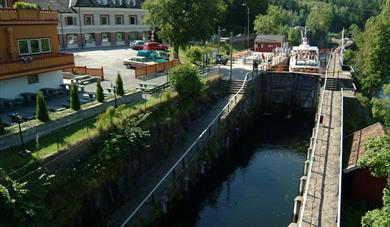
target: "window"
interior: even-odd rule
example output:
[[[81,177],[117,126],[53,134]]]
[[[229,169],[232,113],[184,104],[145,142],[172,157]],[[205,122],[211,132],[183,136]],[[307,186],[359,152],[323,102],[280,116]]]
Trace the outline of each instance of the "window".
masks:
[[[45,39],[41,39],[41,52],[50,52],[50,40],[47,38],[43,38]]]
[[[123,24],[124,17],[122,16],[124,15],[115,15],[115,23],[118,25]]]
[[[130,24],[134,25],[137,24],[137,16],[135,15],[130,15],[129,18]]]
[[[89,33],[85,34],[85,42],[88,43],[94,43],[95,41],[95,34],[93,33]]]
[[[6,0],[0,0],[0,8],[6,8]]]
[[[126,3],[130,6],[135,6],[136,5],[136,1],[134,0],[126,0]]]
[[[116,32],[116,38],[117,42],[123,42],[124,40],[124,36],[126,35],[122,32],[118,32],[117,34]]]
[[[109,16],[107,15],[100,15],[100,24],[103,25],[109,25]]]
[[[74,45],[78,44],[78,39],[77,34],[69,34],[65,35],[67,36],[67,44],[70,45]]]
[[[18,40],[19,54],[22,55],[30,54],[29,48],[29,44],[28,40]]]
[[[115,0],[115,4],[118,5],[122,5],[122,0]]]
[[[40,38],[38,39],[31,39],[19,40],[17,41],[19,50],[19,55],[25,55],[36,54],[47,53],[51,52],[50,38]]]
[[[98,0],[99,4],[103,5],[107,5],[107,0]]]
[[[32,39],[34,40],[30,40],[31,53],[34,54],[38,53],[40,52],[39,41],[38,39]]]
[[[105,43],[110,43],[111,41],[110,33],[101,33],[102,42]]]
[[[32,75],[27,77],[28,84],[32,84],[39,83],[39,76],[37,75]]]
[[[67,16],[63,19],[65,20],[65,25],[69,26],[76,25],[76,18],[72,16]]]
[[[84,25],[94,25],[93,15],[84,15]]]

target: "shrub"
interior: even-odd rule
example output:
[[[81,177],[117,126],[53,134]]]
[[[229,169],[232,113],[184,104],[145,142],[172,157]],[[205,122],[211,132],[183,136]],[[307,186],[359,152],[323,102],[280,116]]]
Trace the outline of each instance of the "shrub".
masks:
[[[80,110],[80,102],[78,94],[78,88],[77,84],[76,84],[72,82],[70,89],[70,108],[77,111],[78,110]]]
[[[36,9],[38,8],[36,4],[24,2],[15,2],[13,6],[13,8],[18,9]]]
[[[123,84],[120,73],[118,72],[116,80],[116,94],[120,96],[123,96],[124,95],[124,91]]]
[[[5,134],[5,128],[3,123],[0,117],[0,135]]]
[[[197,65],[200,65],[200,63],[202,60],[202,58],[203,52],[201,48],[197,46],[194,46],[189,48],[186,55],[190,62]]]
[[[103,88],[102,87],[100,81],[97,81],[96,90],[96,100],[99,102],[103,102],[104,100]]]
[[[176,67],[169,70],[169,80],[170,82],[181,97],[188,99],[193,99],[199,96],[202,90],[203,85],[202,84],[200,80],[198,75],[198,71],[195,67],[188,64],[177,65]]]
[[[46,122],[50,120],[47,108],[46,102],[44,96],[42,92],[38,92],[36,98],[36,118],[41,121],[44,122]]]

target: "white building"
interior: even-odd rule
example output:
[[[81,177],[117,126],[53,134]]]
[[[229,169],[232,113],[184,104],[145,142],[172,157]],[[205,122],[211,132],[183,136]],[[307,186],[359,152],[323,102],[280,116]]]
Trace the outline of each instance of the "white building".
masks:
[[[150,29],[142,23],[145,12],[141,9],[142,0],[51,0],[27,0],[33,3],[37,4],[42,8],[50,7],[50,9],[59,10],[58,36],[61,48],[62,49],[86,48],[104,46],[118,46],[127,45],[133,40],[138,39],[142,39],[148,35]]]

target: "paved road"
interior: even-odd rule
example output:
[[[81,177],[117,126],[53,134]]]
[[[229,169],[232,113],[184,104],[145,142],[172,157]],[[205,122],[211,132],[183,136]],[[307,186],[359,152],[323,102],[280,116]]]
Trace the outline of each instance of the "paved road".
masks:
[[[326,227],[337,227],[339,186],[340,160],[340,147],[341,105],[341,91],[324,90],[324,101],[322,105],[322,110],[323,122],[320,124],[316,148],[314,152],[313,162],[308,189],[306,205],[303,214],[302,226],[307,227],[319,226]],[[341,68],[339,61],[339,54],[333,54],[328,70],[328,77],[338,78]]]

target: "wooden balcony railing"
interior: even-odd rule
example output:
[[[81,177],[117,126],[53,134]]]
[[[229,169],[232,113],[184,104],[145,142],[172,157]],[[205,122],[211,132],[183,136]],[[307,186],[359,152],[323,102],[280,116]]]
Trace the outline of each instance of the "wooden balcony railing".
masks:
[[[22,9],[0,9],[0,24],[4,23],[15,22],[20,22],[18,23],[25,22],[50,22],[57,23],[58,21],[58,12],[56,11],[44,10]]]
[[[54,54],[38,56],[32,56],[32,61],[28,63],[15,62],[0,63],[0,80],[10,79],[17,77],[45,72],[66,69],[74,66],[74,58],[73,54],[57,53],[59,54]]]

